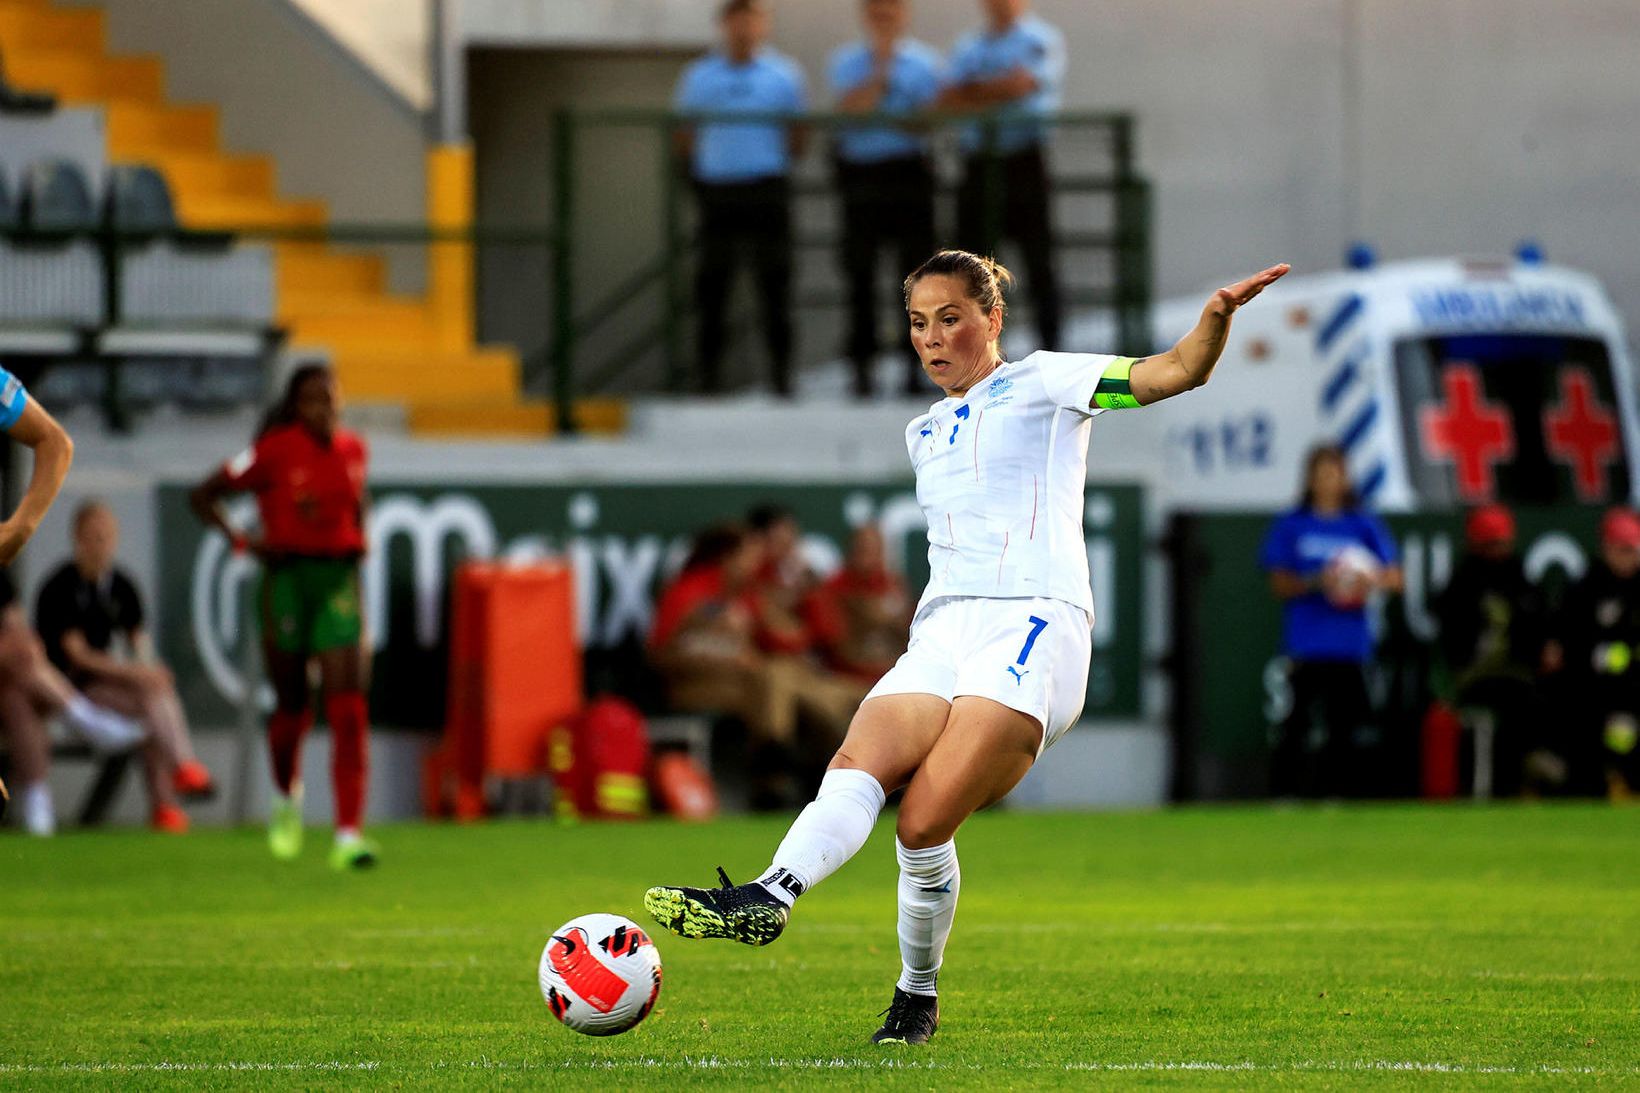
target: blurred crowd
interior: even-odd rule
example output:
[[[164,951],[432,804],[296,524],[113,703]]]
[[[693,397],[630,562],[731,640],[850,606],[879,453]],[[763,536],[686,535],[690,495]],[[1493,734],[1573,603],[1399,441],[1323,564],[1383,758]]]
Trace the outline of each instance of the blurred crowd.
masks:
[[[1515,515],[1501,504],[1478,506],[1465,517],[1463,549],[1448,580],[1430,604],[1437,637],[1417,660],[1417,701],[1423,708],[1415,747],[1395,748],[1397,709],[1370,685],[1388,657],[1372,621],[1375,593],[1399,593],[1403,580],[1395,543],[1386,526],[1356,500],[1342,450],[1323,446],[1310,454],[1300,504],[1274,521],[1259,559],[1283,608],[1283,648],[1290,687],[1287,714],[1273,729],[1270,782],[1273,796],[1334,797],[1396,793],[1417,787],[1427,796],[1605,795],[1622,801],[1640,790],[1640,515],[1625,506],[1608,510],[1601,521],[1599,551],[1571,581],[1532,580],[1518,547]],[[1401,770],[1382,770],[1384,757],[1418,765],[1416,784]]]
[[[841,568],[823,581],[803,558],[800,527],[791,512],[775,504],[753,507],[743,522],[715,524],[697,535],[681,571],[662,589],[648,643],[649,658],[664,682],[667,703],[673,710],[733,718],[746,730],[753,807],[781,807],[806,798],[843,739],[856,706],[906,647],[913,603],[900,577],[888,567],[881,530],[869,524],[854,529]]]

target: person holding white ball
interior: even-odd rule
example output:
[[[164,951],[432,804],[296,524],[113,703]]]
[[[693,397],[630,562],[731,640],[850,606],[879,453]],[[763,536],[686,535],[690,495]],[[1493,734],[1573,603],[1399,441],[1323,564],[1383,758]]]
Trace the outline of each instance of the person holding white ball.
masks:
[[[1371,716],[1364,672],[1372,657],[1374,643],[1365,607],[1377,591],[1397,591],[1403,586],[1395,544],[1383,522],[1361,505],[1349,477],[1345,452],[1335,445],[1315,447],[1307,457],[1304,488],[1298,506],[1279,517],[1266,536],[1259,563],[1269,574],[1272,592],[1283,604],[1283,653],[1291,663],[1291,711],[1281,726],[1272,755],[1271,790],[1273,796],[1335,797],[1344,795],[1353,739]]]

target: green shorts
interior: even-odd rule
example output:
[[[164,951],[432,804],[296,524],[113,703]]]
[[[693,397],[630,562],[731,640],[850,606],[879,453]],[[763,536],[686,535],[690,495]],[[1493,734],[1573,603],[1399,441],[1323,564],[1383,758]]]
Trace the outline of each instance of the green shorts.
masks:
[[[361,593],[358,562],[350,559],[289,558],[268,564],[262,583],[263,624],[275,647],[283,652],[312,654],[338,648],[357,647],[361,638]]]

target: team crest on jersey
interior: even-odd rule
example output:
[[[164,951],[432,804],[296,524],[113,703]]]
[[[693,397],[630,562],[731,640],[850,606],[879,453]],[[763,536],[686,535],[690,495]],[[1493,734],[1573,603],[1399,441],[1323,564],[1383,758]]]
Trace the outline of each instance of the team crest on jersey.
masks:
[[[985,404],[984,409],[988,409],[1012,402],[1014,397],[1010,393],[1014,381],[1008,377],[996,377],[990,384],[987,390],[987,396],[990,401]]]

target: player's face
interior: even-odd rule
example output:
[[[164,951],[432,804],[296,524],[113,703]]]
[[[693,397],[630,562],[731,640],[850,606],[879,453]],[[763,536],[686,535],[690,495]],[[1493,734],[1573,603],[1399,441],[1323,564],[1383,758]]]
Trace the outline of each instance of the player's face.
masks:
[[[865,24],[868,31],[875,37],[897,39],[904,34],[908,21],[907,7],[903,0],[868,0],[865,9]]]
[[[118,544],[118,525],[112,513],[106,509],[98,508],[87,513],[80,521],[74,535],[74,550],[76,561],[84,571],[94,574],[105,574],[112,566]]]
[[[961,278],[940,274],[925,276],[913,286],[908,307],[911,339],[926,374],[949,395],[960,396],[995,367],[999,359],[997,343],[1002,327],[1002,308],[992,308],[988,314],[968,292]]]
[[[340,408],[340,398],[335,380],[327,375],[320,374],[307,378],[297,395],[296,406],[297,417],[306,428],[320,436],[329,436],[335,427]]]

